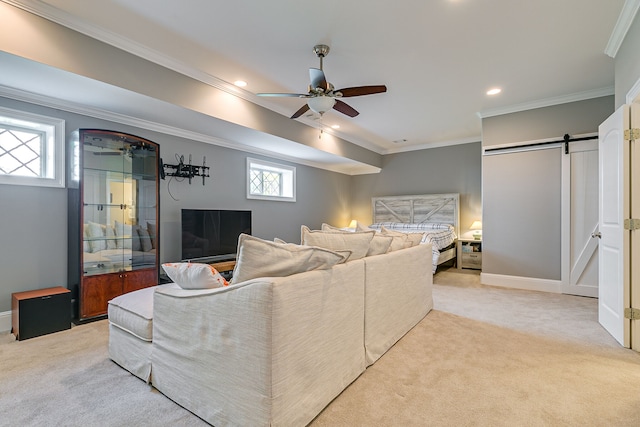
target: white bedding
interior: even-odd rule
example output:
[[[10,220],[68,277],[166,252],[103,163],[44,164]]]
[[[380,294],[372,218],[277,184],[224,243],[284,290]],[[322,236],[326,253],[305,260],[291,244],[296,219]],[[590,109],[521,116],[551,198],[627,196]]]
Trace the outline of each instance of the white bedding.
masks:
[[[372,224],[368,227],[379,231],[383,227],[387,229],[409,233],[424,233],[425,236],[420,243],[432,243],[432,258],[433,272],[435,273],[439,262],[440,252],[454,243],[457,238],[454,226],[450,224],[442,223],[418,223],[381,222]]]

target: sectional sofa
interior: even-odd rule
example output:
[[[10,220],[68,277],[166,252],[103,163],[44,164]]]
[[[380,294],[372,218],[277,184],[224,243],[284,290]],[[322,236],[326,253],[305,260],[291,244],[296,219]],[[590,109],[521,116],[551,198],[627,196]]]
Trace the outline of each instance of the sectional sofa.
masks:
[[[345,249],[354,242],[336,232],[325,244],[331,251],[316,246],[275,243],[241,236],[232,285],[207,289],[185,289],[184,283],[175,283],[141,290],[115,298],[109,305],[110,336],[109,353],[114,361],[135,375],[147,381],[168,397],[211,424],[218,426],[304,426],[427,314],[432,308],[431,244],[424,244],[377,254],[358,245],[353,251]],[[307,240],[328,238],[310,232]],[[367,245],[373,247],[373,239],[369,238]]]

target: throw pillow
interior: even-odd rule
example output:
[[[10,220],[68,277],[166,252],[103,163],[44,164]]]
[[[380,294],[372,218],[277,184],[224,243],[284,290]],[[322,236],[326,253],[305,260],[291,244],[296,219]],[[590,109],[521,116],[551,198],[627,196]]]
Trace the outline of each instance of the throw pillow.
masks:
[[[330,268],[337,264],[345,261],[345,256],[323,248],[304,246],[288,243],[276,243],[245,234],[240,234],[238,241],[238,249],[232,282],[237,283],[260,277],[282,277],[313,270]]]
[[[154,222],[147,221],[147,230],[151,240],[152,248],[156,248],[156,223]]]
[[[385,235],[398,236],[407,236],[407,243],[408,243],[407,247],[415,246],[421,243],[424,237],[424,233],[407,233],[401,232],[394,230],[390,230],[382,226],[381,229],[381,234]]]
[[[105,226],[105,234],[107,238],[106,243],[107,249],[116,249],[117,247],[115,230],[113,226],[107,225],[109,226]]]
[[[179,285],[182,289],[202,289],[215,288],[229,285],[229,282],[214,268],[210,265],[206,264],[192,263],[166,263],[162,265],[163,269],[172,281]]]
[[[376,233],[371,241],[368,252],[366,256],[371,256],[375,255],[384,254],[390,251],[391,246],[393,242],[393,236],[386,236]]]
[[[149,234],[149,233],[147,229],[148,228],[138,227],[138,232],[142,251],[147,252],[151,251],[153,248]]]
[[[372,240],[371,240],[366,256],[369,256],[383,254],[389,251],[391,245],[393,240],[392,236],[384,236],[376,232],[372,228],[367,230],[359,230],[362,231],[372,231],[375,233]],[[321,231],[332,231],[337,232],[352,233],[356,231],[348,229],[342,229],[323,223],[321,227]]]
[[[347,232],[351,232],[355,231],[354,229],[344,228],[339,228],[334,226],[328,225],[330,224],[323,223],[321,226],[321,230],[324,231],[334,231]]]
[[[356,225],[356,231],[368,231],[375,230],[369,227],[363,225],[358,222]]]
[[[135,251],[140,251],[140,244],[139,235],[136,230],[133,229],[132,225],[122,223],[116,220],[115,223],[116,236],[118,237],[117,244],[117,249],[131,249]]]
[[[88,234],[90,238],[90,244],[91,252],[96,252],[107,249],[106,241],[105,238],[104,229],[101,224],[90,222],[88,224]]]
[[[91,253],[91,248],[89,240],[90,238],[88,230],[88,224],[84,224],[83,227],[83,252],[87,253]]]
[[[311,230],[306,226],[301,226],[301,241],[303,245],[322,247],[333,251],[342,250],[348,250],[352,252],[347,261],[360,259],[366,256],[372,239],[373,239],[375,232],[351,232],[333,231]]]

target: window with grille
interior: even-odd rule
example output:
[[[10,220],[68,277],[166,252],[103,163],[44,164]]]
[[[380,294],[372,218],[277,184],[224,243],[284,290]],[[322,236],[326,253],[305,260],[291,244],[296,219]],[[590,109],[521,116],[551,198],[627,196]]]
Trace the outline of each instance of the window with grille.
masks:
[[[247,198],[252,199],[259,199],[289,201],[295,201],[295,167],[277,164],[255,159],[247,158]]]
[[[14,110],[0,108],[0,184],[31,185],[37,186],[64,187],[64,121],[62,120]]]

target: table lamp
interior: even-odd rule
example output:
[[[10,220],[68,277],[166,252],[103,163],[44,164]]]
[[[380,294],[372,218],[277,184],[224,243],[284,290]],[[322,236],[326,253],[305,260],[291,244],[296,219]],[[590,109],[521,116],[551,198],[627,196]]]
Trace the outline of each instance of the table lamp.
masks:
[[[470,230],[474,230],[473,234],[472,234],[474,239],[477,240],[481,240],[482,238],[482,222],[477,220],[475,221],[474,221],[470,227]]]

